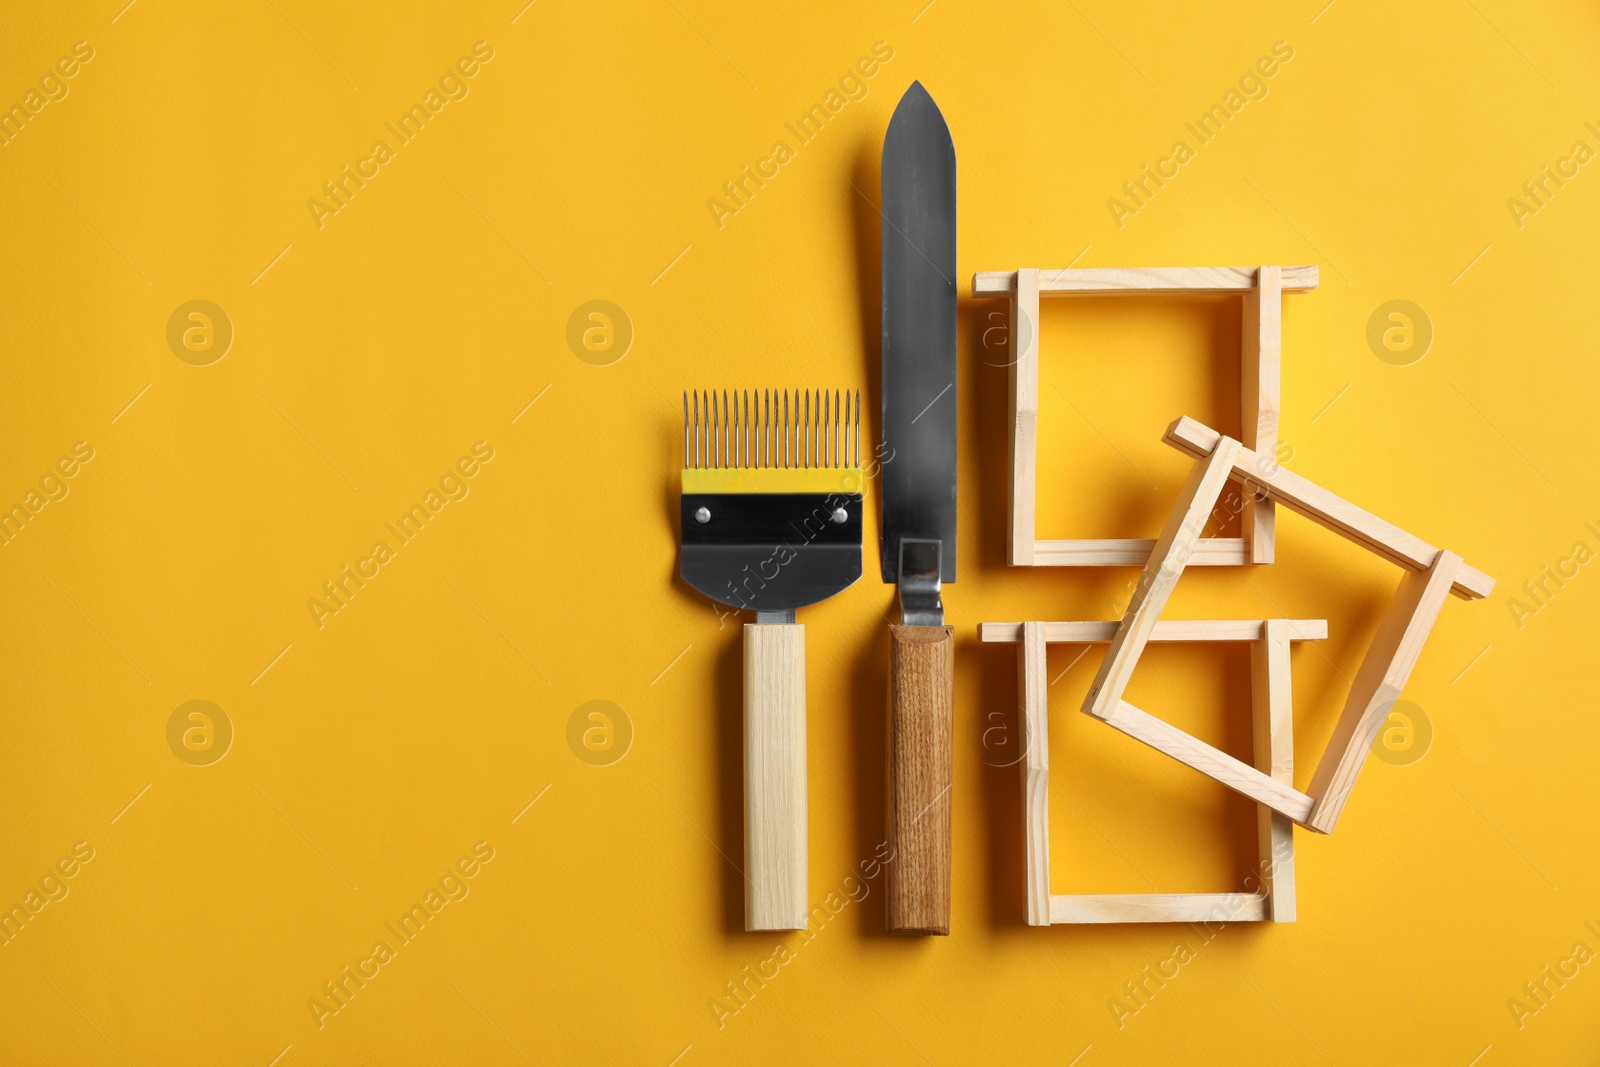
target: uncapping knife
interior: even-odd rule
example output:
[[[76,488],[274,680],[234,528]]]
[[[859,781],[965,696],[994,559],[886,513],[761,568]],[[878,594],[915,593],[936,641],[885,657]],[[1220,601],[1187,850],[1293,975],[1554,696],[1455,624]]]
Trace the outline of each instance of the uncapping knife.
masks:
[[[944,935],[949,933],[953,703],[953,631],[945,623],[940,586],[956,579],[956,159],[950,132],[935,102],[920,82],[912,82],[890,120],[882,155],[882,532],[881,565],[884,581],[898,585],[900,624],[890,626],[888,688],[888,837],[896,858],[888,865],[888,928],[891,933]]]

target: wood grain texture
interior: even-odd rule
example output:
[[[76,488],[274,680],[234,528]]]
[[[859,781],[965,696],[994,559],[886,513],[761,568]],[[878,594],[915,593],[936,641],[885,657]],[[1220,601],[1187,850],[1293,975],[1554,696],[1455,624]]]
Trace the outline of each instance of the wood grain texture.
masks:
[[[1234,790],[1304,825],[1308,825],[1313,802],[1311,797],[1204,742],[1122,700],[1104,720],[1107,724],[1193,768]]]
[[[896,858],[887,866],[888,931],[897,934],[948,934],[950,914],[954,628],[891,625],[888,685],[888,748],[889,764],[888,839]]]
[[[1291,622],[1276,619],[1265,622],[1263,635],[1251,645],[1253,746],[1256,769],[1291,787],[1294,771],[1290,644],[1293,639]],[[1268,918],[1275,922],[1293,922],[1296,916],[1293,821],[1264,805],[1257,805],[1259,878],[1268,903]]]
[[[1165,268],[1075,268],[1038,270],[1040,294],[1052,296],[1089,295],[1143,295],[1246,292],[1255,287],[1256,267],[1169,267]],[[974,273],[971,291],[974,297],[1004,297],[1016,292],[1017,271],[990,271]],[[1319,284],[1319,267],[1311,266],[1282,266],[1282,291],[1295,293],[1311,291]]]
[[[1348,799],[1356,779],[1393,703],[1399,698],[1462,565],[1459,555],[1442,550],[1429,570],[1406,572],[1357,673],[1333,734],[1314,773],[1308,792],[1316,799],[1309,825],[1323,834],[1331,832]]]
[[[1234,457],[1241,446],[1230,438],[1222,438],[1208,459],[1196,463],[1148,560],[1116,635],[1081,707],[1086,713],[1105,719],[1120,701],[1138,659],[1191,554],[1233,468]]]
[[[1267,492],[1272,499],[1333,531],[1410,570],[1426,570],[1434,564],[1440,550],[1321,487],[1276,465],[1275,460],[1242,447],[1234,454],[1232,479],[1240,481],[1247,479]],[[1213,454],[1218,442],[1228,438],[1191,418],[1181,417],[1170,426],[1164,438],[1167,444],[1198,458]],[[1496,580],[1462,562],[1457,571],[1451,591],[1466,600],[1489,596]]]
[[[1110,643],[1121,623],[1112,621],[1084,621],[1080,622],[1043,622],[1039,623],[987,622],[979,624],[979,640],[985,643],[1016,643],[1024,640],[1024,626],[1040,625],[1045,643],[1078,644]],[[1148,639],[1154,642],[1230,642],[1257,641],[1263,637],[1267,623],[1263,620],[1159,620]],[[1327,638],[1327,620],[1270,620],[1282,623],[1291,641],[1320,640]]]
[[[1255,285],[1246,295],[1242,326],[1241,379],[1242,444],[1261,455],[1276,457],[1280,408],[1282,268],[1264,265],[1257,269]],[[1250,546],[1250,563],[1271,564],[1275,556],[1274,503],[1248,491],[1241,517],[1243,536]]]
[[[1008,563],[1016,567],[1035,564],[1038,396],[1039,372],[1039,309],[1038,272],[1035,268],[1018,271],[1011,309],[1008,339],[1011,357],[1008,375],[1011,433],[1010,442],[1010,472],[1011,506],[1007,537]]]
[[[808,920],[808,878],[805,641],[803,624],[745,624],[744,629],[744,741],[746,930],[804,930]]]
[[[1241,921],[1260,921],[1267,918],[1267,901],[1263,895],[1223,893],[1176,893],[1172,894],[1080,894],[1051,896],[1049,900],[1050,922],[1058,924],[1134,923],[1180,922],[1187,923],[1223,923]]]
[[[1051,900],[1049,886],[1050,855],[1048,825],[1049,766],[1048,739],[1048,689],[1044,624],[1031,621],[1022,625],[1023,635],[1018,654],[1019,717],[1023,755],[1021,763],[1024,857],[1024,884],[1026,899],[1027,924],[1046,927],[1051,921]]]
[[[1033,566],[1059,566],[1090,567],[1113,566],[1144,567],[1156,543],[1155,539],[1121,538],[1094,539],[1038,540],[1033,543],[1031,562]],[[1235,566],[1252,562],[1250,542],[1243,538],[1212,537],[1198,539],[1189,564],[1195,566]]]

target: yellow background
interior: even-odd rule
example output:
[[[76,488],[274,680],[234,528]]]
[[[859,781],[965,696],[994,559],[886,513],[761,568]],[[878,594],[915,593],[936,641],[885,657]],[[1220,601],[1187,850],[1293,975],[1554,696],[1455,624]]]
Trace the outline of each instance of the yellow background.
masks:
[[[1507,1005],[1580,942],[1600,949],[1592,658],[1600,580],[1584,568],[1520,626],[1509,600],[1595,532],[1593,292],[1600,181],[1586,166],[1520,227],[1506,203],[1600,120],[1594,8],[1575,2],[978,5],[962,0],[786,9],[698,0],[379,5],[113,1],[12,6],[0,38],[0,103],[18,102],[81,39],[95,55],[0,153],[6,220],[0,264],[0,502],[9,509],[80,439],[95,455],[0,553],[5,730],[0,750],[0,903],[19,903],[79,840],[95,855],[0,953],[0,1058],[9,1063],[939,1063],[1589,1064],[1600,1045],[1600,976],[1584,966],[1534,1015]],[[975,644],[980,620],[1118,618],[1134,571],[1009,570],[1004,566],[1005,374],[988,303],[968,297],[972,271],[1077,266],[1318,264],[1321,287],[1285,299],[1283,429],[1290,467],[1499,578],[1489,601],[1449,601],[1406,694],[1434,725],[1432,750],[1408,767],[1371,760],[1335,836],[1298,835],[1299,921],[1291,926],[1052,928],[1023,926],[1017,771],[986,764],[979,731],[1015,700],[1013,649]],[[812,939],[740,931],[739,629],[674,579],[681,388],[859,386],[875,408],[878,154],[890,111],[913,77],[927,84],[951,125],[960,162],[961,577],[945,598],[958,633],[953,932],[947,940],[884,937],[881,882],[844,882],[881,840],[885,626],[893,595],[877,574],[875,498],[863,581],[800,616],[809,633],[811,893],[867,888]],[[1179,413],[1237,432],[1238,300],[1051,303],[1043,320],[1040,536],[1152,536],[1189,466],[1158,437]],[[1237,889],[1254,862],[1254,809],[1236,795],[1075,712],[1099,658],[1051,650],[1053,886],[1057,892]],[[1186,575],[1169,617],[1326,617],[1330,639],[1295,650],[1298,781],[1304,786],[1397,571],[1305,520],[1284,515],[1276,566]],[[1249,741],[1246,650],[1167,647],[1146,657],[1129,699],[1242,755]],[[469,487],[320,629],[306,606],[480,440],[495,450]],[[495,850],[468,887],[321,1028],[308,1004],[480,840]],[[320,229],[308,203],[481,40],[493,60]],[[1394,367],[1367,347],[1368,316],[1392,298],[1422,306],[1436,334],[1422,361]],[[195,298],[224,308],[236,336],[221,361],[194,367],[167,347],[168,316]],[[192,767],[167,746],[168,717],[195,698],[221,706],[236,734],[220,762]],[[623,307],[635,334],[624,359],[597,367],[568,348],[568,316],[596,298]],[[568,717],[594,698],[623,708],[634,737],[621,761],[593,767],[568,747]],[[1209,145],[1184,131],[1280,40],[1294,55]],[[882,40],[894,54],[809,145],[784,130]],[[1120,229],[1106,202],[1182,137],[1196,157]],[[720,227],[707,202],[782,138],[795,158]],[[1195,958],[1122,1025],[1109,1003],[1183,941]],[[741,1006],[724,989],[783,942],[794,955]]]

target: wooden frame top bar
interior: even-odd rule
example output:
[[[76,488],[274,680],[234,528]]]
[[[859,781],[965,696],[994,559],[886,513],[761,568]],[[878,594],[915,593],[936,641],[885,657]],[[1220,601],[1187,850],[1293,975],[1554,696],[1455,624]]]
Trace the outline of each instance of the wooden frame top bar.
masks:
[[[1270,498],[1411,571],[1427,570],[1434,564],[1440,550],[1301,477],[1276,466],[1275,460],[1265,460],[1248,449],[1238,448],[1231,461],[1231,480],[1247,482],[1265,492]],[[1164,442],[1198,459],[1211,455],[1224,435],[1185,415],[1172,423],[1164,436]],[[1496,580],[1463,562],[1456,574],[1451,591],[1458,597],[1471,600],[1489,596]]]
[[[1264,632],[1265,620],[1163,620],[1156,623],[1150,640],[1160,642],[1247,642],[1262,639]],[[1070,644],[1109,644],[1120,625],[1119,621],[1042,622],[1045,643]],[[1022,640],[1024,623],[1008,622],[985,622],[979,624],[979,640],[984,643],[1017,643]],[[1322,619],[1285,620],[1292,641],[1322,640],[1327,638],[1327,621]]]
[[[1153,267],[1149,268],[1072,268],[1039,271],[1039,292],[1040,296],[1097,295],[1191,295],[1213,293],[1247,293],[1256,286],[1257,267]],[[1016,271],[991,271],[974,273],[971,294],[979,298],[1013,296],[1016,292]],[[1311,291],[1319,285],[1319,269],[1316,265],[1282,266],[1281,292],[1298,293]]]

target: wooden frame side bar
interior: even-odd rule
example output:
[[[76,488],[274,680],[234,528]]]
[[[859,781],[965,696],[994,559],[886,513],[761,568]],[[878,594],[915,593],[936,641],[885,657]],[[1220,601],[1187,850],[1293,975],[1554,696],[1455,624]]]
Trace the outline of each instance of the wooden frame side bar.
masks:
[[[1415,572],[1432,567],[1442,551],[1319,486],[1278,466],[1274,457],[1262,456],[1243,446],[1233,454],[1231,478],[1263,491],[1272,499],[1384,557]],[[1193,419],[1183,416],[1170,425],[1163,441],[1200,459],[1213,454],[1218,442],[1230,439]],[[1462,562],[1454,575],[1452,591],[1465,600],[1489,596],[1496,580]]]
[[[1041,294],[1046,296],[1131,294],[1136,295],[1191,294],[1245,292],[1256,286],[1257,270],[1253,267],[1158,267],[1154,268],[1074,268],[1038,271]],[[1016,292],[1017,271],[975,272],[972,281],[972,295],[979,298],[1011,296]],[[1319,268],[1314,265],[1282,267],[1282,292],[1306,293],[1316,288],[1320,279]]]
[[[1275,619],[1264,622],[1262,637],[1251,645],[1253,745],[1256,769],[1289,786],[1293,784],[1293,739],[1290,643],[1293,638],[1291,622]],[[1258,805],[1258,854],[1261,884],[1267,898],[1268,918],[1275,922],[1294,922],[1296,917],[1293,822],[1287,817],[1263,805]]]
[[[1265,264],[1257,269],[1255,286],[1246,295],[1242,324],[1241,377],[1242,444],[1258,454],[1276,458],[1280,412],[1282,289],[1282,268]],[[1275,555],[1275,508],[1272,500],[1247,491],[1241,521],[1252,564],[1271,564]]]
[[[1443,550],[1428,571],[1407,571],[1352,684],[1349,696],[1309,786],[1315,802],[1308,825],[1313,831],[1331,833],[1376,737],[1406,683],[1462,565],[1459,555]]]
[[[1021,781],[1022,789],[1025,884],[1028,925],[1050,926],[1048,803],[1049,790],[1046,646],[1043,623],[1031,622],[1023,624],[1022,642],[1018,658],[1018,687],[1023,753]]]
[[[1008,340],[1012,359],[1008,369],[1011,431],[1010,444],[1010,474],[1011,508],[1007,536],[1007,562],[1015,567],[1034,564],[1036,526],[1035,509],[1037,474],[1037,431],[1039,399],[1039,270],[1030,268],[1017,271],[1014,278],[1015,296],[1011,308]]]

